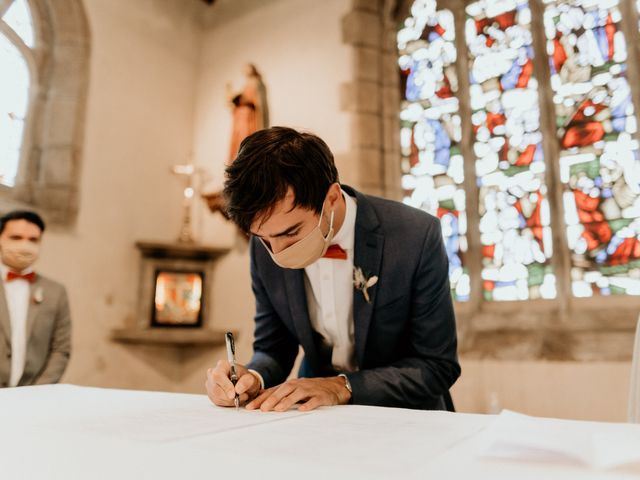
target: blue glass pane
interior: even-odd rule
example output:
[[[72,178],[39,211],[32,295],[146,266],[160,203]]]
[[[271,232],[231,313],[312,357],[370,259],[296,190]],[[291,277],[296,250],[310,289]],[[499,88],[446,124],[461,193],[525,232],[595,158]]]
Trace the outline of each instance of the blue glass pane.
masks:
[[[545,178],[546,168],[539,122],[538,83],[534,74],[530,8],[526,0],[506,0],[502,1],[480,0],[466,6],[465,36],[469,51],[470,75],[470,95],[477,181],[480,192],[479,205],[483,266],[482,273],[484,298],[491,301],[524,300],[538,298],[556,298],[556,280],[550,262],[552,254],[552,236]]]
[[[560,177],[564,190],[563,198],[568,243],[571,253],[571,277],[573,295],[579,297],[619,294],[640,295],[640,166],[636,114],[627,77],[627,51],[625,37],[620,28],[621,14],[618,0],[599,2],[578,0],[566,1],[547,0],[545,4],[544,20],[551,73],[551,82],[560,149]]]
[[[462,184],[464,180],[463,166],[464,160],[459,147],[461,136],[461,120],[459,114],[459,103],[456,95],[458,83],[454,64],[456,60],[454,17],[449,10],[438,10],[435,0],[417,0],[412,4],[411,13],[397,35],[403,99],[401,113],[402,184],[405,194],[404,203],[420,208],[440,218],[446,248],[449,260],[449,271],[452,294],[457,301],[469,300],[470,286],[469,276],[464,263],[464,255],[467,250],[465,196]]]

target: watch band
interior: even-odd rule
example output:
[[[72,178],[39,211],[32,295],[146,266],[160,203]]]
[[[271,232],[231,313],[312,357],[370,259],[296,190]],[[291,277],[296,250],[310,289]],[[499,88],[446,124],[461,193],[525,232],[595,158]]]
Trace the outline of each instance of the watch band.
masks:
[[[344,380],[346,389],[352,394],[353,392],[350,382],[346,374],[340,373],[342,374],[338,374],[338,376],[343,378]]]

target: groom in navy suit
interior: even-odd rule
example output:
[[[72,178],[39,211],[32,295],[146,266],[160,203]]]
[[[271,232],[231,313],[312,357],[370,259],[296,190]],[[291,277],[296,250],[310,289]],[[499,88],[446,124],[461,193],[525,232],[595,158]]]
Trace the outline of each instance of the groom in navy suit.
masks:
[[[256,302],[254,354],[247,366],[237,366],[239,379],[235,385],[229,380],[230,365],[224,359],[207,372],[206,390],[213,404],[232,407],[236,394],[247,409],[283,411],[298,403],[301,411],[325,405],[357,404],[424,409],[446,409],[449,390],[460,374],[456,350],[456,328],[448,278],[448,264],[438,220],[427,213],[390,200],[364,195],[339,182],[331,151],[318,136],[283,127],[274,127],[256,132],[244,140],[235,161],[228,167],[224,193],[229,217],[250,236],[252,286]],[[301,345],[305,354],[298,378],[287,380]]]

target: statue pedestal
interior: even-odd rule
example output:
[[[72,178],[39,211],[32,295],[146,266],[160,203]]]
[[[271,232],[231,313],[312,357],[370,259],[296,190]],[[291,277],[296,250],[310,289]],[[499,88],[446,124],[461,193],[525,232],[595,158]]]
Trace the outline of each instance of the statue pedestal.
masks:
[[[215,191],[217,192],[212,192],[201,195],[202,199],[206,202],[208,207],[211,212],[215,214],[217,212],[221,213],[222,216],[228,220],[229,218],[226,213],[225,208],[225,203],[224,198],[221,191]]]
[[[225,342],[224,337],[225,331],[205,328],[197,330],[164,330],[156,328],[150,328],[142,329],[134,327],[130,328],[113,329],[111,333],[111,338],[116,341],[123,343],[138,344],[148,344],[172,346],[185,346],[189,347],[200,346],[208,346],[223,345]]]

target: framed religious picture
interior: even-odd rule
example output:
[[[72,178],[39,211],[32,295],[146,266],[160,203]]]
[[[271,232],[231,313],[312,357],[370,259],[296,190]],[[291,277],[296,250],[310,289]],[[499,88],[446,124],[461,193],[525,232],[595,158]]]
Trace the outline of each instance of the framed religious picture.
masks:
[[[155,275],[151,327],[198,327],[202,326],[203,299],[204,271],[197,271],[157,269]]]

